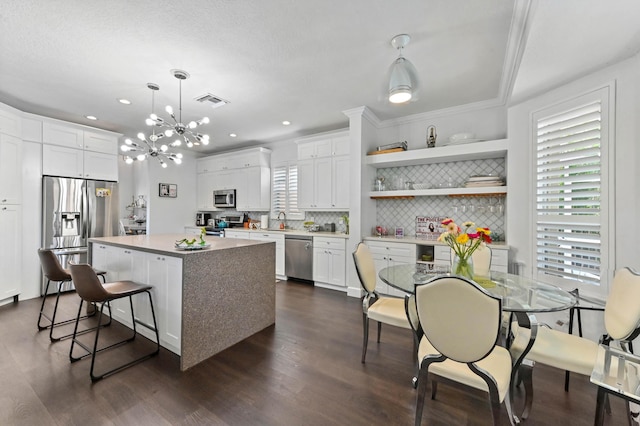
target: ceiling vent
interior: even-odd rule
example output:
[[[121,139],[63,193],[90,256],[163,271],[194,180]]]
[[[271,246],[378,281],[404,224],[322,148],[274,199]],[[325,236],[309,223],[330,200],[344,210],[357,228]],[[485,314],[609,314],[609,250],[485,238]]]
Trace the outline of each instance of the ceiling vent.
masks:
[[[212,108],[217,108],[226,104],[229,104],[230,102],[221,98],[209,93],[204,94],[196,97],[195,100],[202,103],[210,103]]]

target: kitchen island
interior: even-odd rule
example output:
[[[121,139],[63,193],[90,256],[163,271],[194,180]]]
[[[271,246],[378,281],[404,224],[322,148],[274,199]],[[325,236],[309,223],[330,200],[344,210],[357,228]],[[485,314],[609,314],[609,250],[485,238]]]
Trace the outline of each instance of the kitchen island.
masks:
[[[141,235],[95,238],[89,239],[89,258],[93,267],[107,271],[107,281],[132,280],[153,286],[152,292],[161,345],[180,356],[180,366],[183,371],[275,323],[275,244],[271,242],[227,239],[216,237],[204,238],[210,247],[200,250],[187,251],[175,249],[175,242],[184,238],[184,234],[166,234],[162,235]],[[113,318],[131,327],[131,315],[128,300],[112,301]],[[134,309],[137,319],[153,324],[147,298],[134,298]],[[150,338],[154,336],[144,327],[138,327],[138,332]]]

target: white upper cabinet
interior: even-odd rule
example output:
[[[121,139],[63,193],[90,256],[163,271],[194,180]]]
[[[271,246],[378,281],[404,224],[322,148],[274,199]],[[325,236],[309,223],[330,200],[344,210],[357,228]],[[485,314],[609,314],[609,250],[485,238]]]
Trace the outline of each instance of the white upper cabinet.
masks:
[[[99,152],[107,154],[118,155],[118,139],[115,135],[85,130],[83,133],[83,146],[84,150],[95,152]]]
[[[118,177],[118,172],[117,155],[114,162],[114,155],[99,152],[85,151],[83,153],[83,166],[84,178],[95,180],[102,180],[117,181]]]
[[[42,139],[43,145],[42,166],[43,174],[48,175],[114,181],[118,181],[118,140],[115,134],[98,130],[85,129],[63,123],[51,122],[44,120],[42,124]]]
[[[350,151],[350,138],[348,133],[341,133],[337,135],[321,138],[314,138],[307,140],[305,139],[297,141],[298,149],[298,160],[302,160],[343,155],[348,155]]]
[[[344,211],[349,209],[349,145],[350,139],[348,133],[341,133],[332,137],[318,138],[298,141],[298,207],[303,210],[331,210]]]
[[[5,109],[0,109],[0,133],[1,133],[17,137],[21,137],[22,133],[22,123],[19,112],[15,114],[9,111],[3,110]]]
[[[61,146],[44,144],[43,147],[43,167],[42,169],[43,175],[61,176],[82,178],[84,173],[84,154],[82,150]]]
[[[21,204],[22,188],[22,140],[18,137],[6,134],[0,133],[0,180],[3,184],[0,187],[0,204]]]
[[[83,130],[67,125],[48,122],[43,122],[43,143],[62,146],[70,148],[82,149],[84,146],[84,139]]]

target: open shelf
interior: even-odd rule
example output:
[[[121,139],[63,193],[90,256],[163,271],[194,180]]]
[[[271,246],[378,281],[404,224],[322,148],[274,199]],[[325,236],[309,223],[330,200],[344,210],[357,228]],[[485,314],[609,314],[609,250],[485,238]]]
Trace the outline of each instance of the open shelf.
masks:
[[[457,188],[444,188],[421,190],[406,190],[384,191],[373,191],[369,192],[370,198],[377,199],[409,198],[425,196],[480,196],[501,195],[507,193],[507,186],[500,186],[496,187]]]
[[[385,154],[369,155],[366,158],[366,164],[378,168],[383,168],[429,164],[482,159],[499,158],[503,158],[507,155],[508,147],[508,139],[501,139],[490,141],[476,142],[465,144],[410,150]]]

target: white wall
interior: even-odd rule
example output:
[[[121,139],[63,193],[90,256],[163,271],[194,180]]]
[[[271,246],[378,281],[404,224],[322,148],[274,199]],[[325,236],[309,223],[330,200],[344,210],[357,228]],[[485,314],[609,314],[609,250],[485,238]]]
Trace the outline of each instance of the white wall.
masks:
[[[145,161],[148,173],[148,183],[146,189],[147,211],[147,230],[149,234],[184,233],[184,226],[194,226],[195,222],[196,204],[196,157],[193,152],[183,152],[183,160],[181,165],[169,164],[167,168],[162,168],[156,160]],[[159,197],[159,183],[177,184],[177,198]]]

